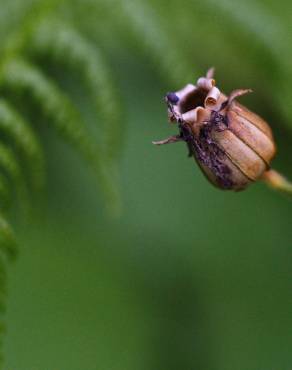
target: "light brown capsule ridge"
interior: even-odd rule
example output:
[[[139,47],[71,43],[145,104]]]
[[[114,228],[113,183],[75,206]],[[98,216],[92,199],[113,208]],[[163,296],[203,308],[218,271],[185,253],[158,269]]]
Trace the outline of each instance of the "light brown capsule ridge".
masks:
[[[217,144],[226,154],[229,158],[246,176],[252,180],[257,180],[267,167],[265,162],[248,146],[233,133],[229,129],[219,132],[214,130],[212,133],[212,137]]]
[[[229,126],[228,127],[231,131],[247,145],[253,150],[265,161],[268,166],[275,153],[275,147],[274,143],[269,136],[268,136],[254,124],[241,115],[238,114],[231,109],[227,114]]]
[[[260,117],[260,116],[253,112],[248,109],[241,104],[237,102],[235,102],[232,108],[232,110],[241,116],[248,120],[256,126],[264,133],[273,141],[274,141],[273,135],[270,127],[265,120]]]

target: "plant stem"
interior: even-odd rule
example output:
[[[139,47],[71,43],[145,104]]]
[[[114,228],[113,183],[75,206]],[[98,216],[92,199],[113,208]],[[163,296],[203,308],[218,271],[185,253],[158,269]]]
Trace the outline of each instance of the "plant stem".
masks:
[[[266,184],[275,190],[285,193],[291,196],[292,196],[292,183],[288,181],[285,177],[276,171],[272,169],[267,171],[263,174],[262,179]]]

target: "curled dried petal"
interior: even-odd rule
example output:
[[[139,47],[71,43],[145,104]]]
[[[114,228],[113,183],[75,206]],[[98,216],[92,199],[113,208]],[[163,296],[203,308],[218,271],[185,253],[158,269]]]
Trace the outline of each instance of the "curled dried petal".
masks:
[[[204,103],[205,107],[208,108],[212,108],[217,105],[218,101],[220,97],[221,92],[220,91],[217,87],[213,86],[210,91],[209,91]]]
[[[204,121],[208,117],[209,119],[210,113],[205,108],[201,107],[198,107],[194,109],[187,112],[182,115],[183,120],[188,123],[192,125],[198,124]]]
[[[208,91],[212,89],[213,86],[215,86],[215,80],[211,78],[202,77],[198,79],[197,83],[197,87],[201,89],[206,90]]]
[[[209,69],[206,74],[206,78],[209,79],[213,79],[214,77],[215,69],[216,68],[213,67],[209,68]]]
[[[184,101],[189,95],[189,94],[193,93],[197,88],[195,85],[191,84],[187,84],[185,87],[175,93],[179,100],[183,99]]]

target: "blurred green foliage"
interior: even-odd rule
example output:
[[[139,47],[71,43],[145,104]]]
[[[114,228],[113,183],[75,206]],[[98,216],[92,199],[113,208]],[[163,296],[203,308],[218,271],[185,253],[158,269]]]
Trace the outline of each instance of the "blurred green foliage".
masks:
[[[204,74],[207,67],[215,66],[218,85],[228,92],[235,88],[252,87],[255,93],[243,98],[244,103],[267,119],[273,128],[278,146],[278,155],[273,165],[292,178],[292,104],[291,29],[290,22],[292,6],[287,0],[274,1],[190,0],[175,1],[151,0],[70,0],[56,1],[10,0],[0,9],[0,33],[7,69],[1,85],[6,98],[17,107],[24,107],[16,121],[22,128],[28,113],[38,120],[50,100],[49,120],[66,137],[63,122],[77,122],[84,121],[99,156],[105,168],[119,166],[119,179],[111,181],[121,192],[122,208],[119,218],[105,216],[103,196],[97,189],[94,177],[71,148],[59,140],[49,128],[38,129],[36,134],[28,132],[30,143],[42,141],[27,159],[29,164],[38,163],[31,158],[42,146],[46,154],[47,168],[47,203],[38,212],[38,218],[25,220],[13,212],[12,216],[20,246],[20,257],[9,269],[9,297],[6,316],[8,330],[5,342],[6,369],[24,370],[49,369],[75,370],[86,369],[150,369],[259,370],[290,369],[292,360],[291,351],[292,333],[291,329],[292,201],[258,184],[239,194],[218,191],[210,185],[187,155],[185,146],[179,144],[157,149],[150,142],[173,133],[167,124],[166,111],[162,98],[166,91],[175,90]],[[31,92],[42,98],[26,109],[28,84]],[[118,125],[119,100],[123,106],[122,123]],[[79,148],[80,141],[69,134],[69,141]],[[11,121],[17,115],[9,110]]]

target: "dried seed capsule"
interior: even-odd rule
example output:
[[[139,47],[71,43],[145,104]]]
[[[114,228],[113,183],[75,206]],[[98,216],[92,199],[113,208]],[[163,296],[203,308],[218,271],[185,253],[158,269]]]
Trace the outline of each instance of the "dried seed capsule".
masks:
[[[238,103],[235,99],[242,95],[251,92],[251,90],[235,90],[227,97],[216,86],[213,77],[213,70],[209,70],[206,77],[199,78],[196,85],[188,84],[182,89],[174,93],[168,93],[165,98],[168,108],[169,121],[178,123],[179,135],[153,143],[158,145],[180,141],[185,141],[189,151],[189,155],[194,157],[208,179],[219,188],[227,190],[242,190],[250,183],[259,179],[269,170],[269,166],[276,150],[271,129],[267,123],[257,115]]]

